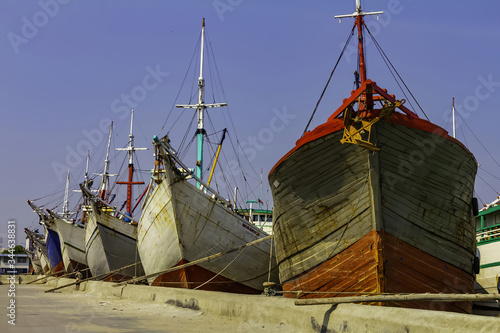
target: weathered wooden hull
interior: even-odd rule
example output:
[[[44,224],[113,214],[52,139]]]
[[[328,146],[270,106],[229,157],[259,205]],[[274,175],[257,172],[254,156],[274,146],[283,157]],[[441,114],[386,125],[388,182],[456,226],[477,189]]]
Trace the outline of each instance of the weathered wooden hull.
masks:
[[[57,218],[53,218],[52,220],[55,226],[55,229],[58,233],[61,245],[61,250],[62,258],[66,272],[70,273],[87,269],[87,262],[85,250],[85,229]],[[84,273],[85,276],[89,275],[86,270]]]
[[[173,174],[167,165],[165,175],[152,192],[144,207],[139,224],[138,237],[138,248],[146,274],[157,273],[181,264],[194,261],[215,254],[233,249],[268,235],[244,220],[236,213],[210,197],[185,180],[173,181]],[[269,240],[200,264],[149,279],[150,284],[173,287],[190,288],[245,293],[260,293],[263,289],[263,282],[268,280],[271,241]],[[274,257],[271,273],[271,281],[278,281],[277,268]]]
[[[37,255],[40,261],[40,264],[42,268],[42,273],[46,273],[44,274],[50,273],[52,269],[50,265],[50,261],[49,261],[47,252],[46,245],[39,241],[35,241],[34,244],[36,252]]]
[[[28,255],[31,262],[32,267],[35,274],[41,274],[43,273],[43,269],[42,265],[40,261],[40,257],[38,255],[38,251],[35,246],[31,246],[31,251],[27,249],[25,250]]]
[[[91,199],[91,212],[88,212],[87,221],[85,228],[85,248],[87,256],[87,263],[93,276],[96,276],[108,273],[123,267],[138,263],[138,264],[100,278],[107,281],[121,281],[144,275],[144,273],[137,250],[137,225],[132,224],[115,217],[104,211]]]
[[[46,255],[42,255],[40,258],[40,261],[42,268],[43,273],[47,274],[51,273],[52,269],[50,265],[50,263],[47,256]]]
[[[39,257],[34,257],[36,258],[32,259],[33,271],[34,269],[35,274],[42,274],[44,272],[43,269],[40,259],[37,258]]]
[[[343,133],[343,120],[332,119],[307,134],[297,142],[297,146],[278,162],[269,175],[274,201],[274,226],[277,257],[284,290],[292,291],[345,293],[356,292],[422,292],[465,293],[473,291],[473,266],[475,251],[474,229],[471,206],[476,164],[474,157],[457,141],[449,137],[445,131],[427,121],[394,113],[389,120],[377,122],[372,126],[371,141],[382,149],[376,153],[356,145],[339,143]],[[463,312],[471,312],[471,303],[406,303],[396,304],[400,306]],[[328,297],[332,294],[305,294],[305,297]]]
[[[47,251],[46,246],[42,240],[37,239],[33,238],[33,245],[35,249],[35,253],[34,254],[38,260],[41,267],[41,273],[50,273],[51,271],[50,263],[48,259],[48,255]]]

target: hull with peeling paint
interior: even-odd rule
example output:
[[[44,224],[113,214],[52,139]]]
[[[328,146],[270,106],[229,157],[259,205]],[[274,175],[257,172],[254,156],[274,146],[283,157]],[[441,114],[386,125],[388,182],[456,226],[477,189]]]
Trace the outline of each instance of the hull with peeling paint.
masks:
[[[127,222],[112,215],[112,211],[106,207],[102,207],[91,199],[90,204],[91,209],[87,213],[87,220],[85,228],[85,248],[87,255],[87,263],[93,276],[109,273],[120,268],[134,264],[137,264],[115,273],[103,276],[99,278],[108,281],[121,281],[144,275],[144,273],[137,250],[137,225]]]
[[[53,222],[54,228],[58,233],[61,245],[61,252],[64,265],[66,272],[70,273],[86,269],[87,267],[87,262],[85,250],[85,231],[83,226],[79,226],[65,220],[53,217],[51,220]]]
[[[475,159],[467,149],[443,130],[427,121],[396,113],[372,126],[370,141],[376,143],[380,150],[372,151],[355,144],[340,144],[344,134],[344,120],[330,119],[302,137],[294,148],[275,165],[269,176],[274,202],[274,231],[281,282],[285,291],[303,291],[302,297],[330,297],[348,293],[414,293],[418,292],[469,293],[473,291],[475,242],[471,205],[476,167]],[[471,313],[471,302],[423,302],[417,303],[404,302],[390,305]],[[292,298],[296,294],[284,294]]]
[[[268,235],[244,219],[235,212],[197,188],[186,180],[177,178],[172,170],[173,166],[167,158],[165,170],[160,176],[160,180],[147,199],[139,222],[138,247],[146,274],[156,273],[215,254],[233,249]],[[262,284],[268,280],[271,241],[267,240],[255,245],[191,267],[160,275],[149,279],[150,284],[170,287],[193,288],[242,293],[260,293],[264,288]],[[277,269],[274,257],[271,272],[271,281],[277,282]]]

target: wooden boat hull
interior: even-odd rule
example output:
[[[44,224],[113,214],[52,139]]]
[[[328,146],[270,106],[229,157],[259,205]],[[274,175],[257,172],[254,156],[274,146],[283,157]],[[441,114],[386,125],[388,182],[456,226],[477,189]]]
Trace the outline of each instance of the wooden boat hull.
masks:
[[[474,179],[477,167],[474,157],[457,141],[449,137],[445,131],[427,121],[394,113],[388,120],[380,121],[372,126],[371,139],[381,150],[376,152],[351,144],[340,144],[344,126],[341,119],[332,119],[308,133],[297,142],[297,146],[281,159],[270,173],[269,179],[273,193],[275,218],[274,225],[277,257],[284,290],[300,290],[311,292],[331,292],[335,294],[357,292],[423,292],[464,293],[473,291],[473,265],[475,253],[475,244],[471,205]],[[470,303],[407,303],[396,304],[400,306],[463,312],[471,312]],[[331,294],[305,294],[305,297],[331,297]]]
[[[48,259],[50,263],[52,273],[59,273],[56,275],[62,275],[64,272],[64,265],[62,260],[62,256],[59,236],[56,231],[49,226],[46,226],[46,239],[45,239],[47,251]]]
[[[42,267],[42,270],[44,274],[49,274],[52,270],[50,264],[50,263],[47,256],[46,255],[42,255],[40,258],[40,262]]]
[[[66,272],[70,273],[86,269],[87,267],[86,261],[87,262],[85,250],[85,229],[57,218],[53,218],[54,228],[58,233],[61,245],[61,250],[62,258]],[[90,276],[90,274],[86,274],[86,270],[83,275]]]
[[[31,262],[32,268],[35,274],[41,274],[43,273],[43,269],[38,255],[38,251],[34,245],[30,245],[30,250],[27,249],[25,250],[28,255]]]
[[[33,255],[35,258],[34,264],[36,265],[39,264],[41,269],[39,273],[46,273],[44,274],[50,273],[51,269],[49,259],[48,261],[48,256],[46,246],[43,240],[39,238],[30,236],[30,234],[28,234],[28,236],[33,242],[34,251]]]
[[[39,260],[37,256],[36,258],[35,255],[33,260],[32,258],[33,271],[34,269],[35,274],[42,274],[43,272],[43,268],[40,259]]]
[[[236,213],[210,197],[185,180],[174,182],[172,173],[167,165],[166,173],[159,184],[153,190],[144,207],[139,224],[138,247],[146,274],[152,274],[215,254],[233,249],[268,235],[242,218]],[[268,281],[271,239],[258,244],[191,267],[165,274],[149,279],[150,284],[165,286],[244,293],[260,293],[263,289],[263,282]],[[278,281],[277,268],[274,255],[271,273],[271,281]]]
[[[46,274],[50,273],[52,269],[51,268],[50,263],[47,252],[46,245],[41,242],[42,241],[35,240],[34,243],[36,253],[40,261],[40,264],[42,268],[42,273]]]
[[[124,269],[111,275],[100,278],[107,281],[121,281],[144,275],[144,273],[137,250],[137,226],[124,221],[111,215],[103,210],[91,199],[91,212],[89,212],[85,229],[85,248],[87,255],[87,263],[93,276],[96,276],[111,272],[120,268],[137,263],[137,265]]]

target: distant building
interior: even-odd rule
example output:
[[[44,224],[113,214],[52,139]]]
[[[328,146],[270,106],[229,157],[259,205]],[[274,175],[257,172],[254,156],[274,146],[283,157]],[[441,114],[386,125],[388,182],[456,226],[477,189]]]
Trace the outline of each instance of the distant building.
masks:
[[[14,258],[15,262],[14,269],[11,269],[9,262],[10,258],[10,254],[0,254],[0,275],[7,275],[14,274],[11,272],[15,271],[15,274],[24,274],[29,272],[30,268],[30,262],[29,258],[27,254],[14,254]]]

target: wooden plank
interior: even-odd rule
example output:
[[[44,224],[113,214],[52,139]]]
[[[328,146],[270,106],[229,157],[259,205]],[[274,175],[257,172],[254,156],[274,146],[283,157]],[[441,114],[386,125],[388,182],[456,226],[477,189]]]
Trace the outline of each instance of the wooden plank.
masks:
[[[327,260],[322,264],[307,271],[293,280],[287,281],[283,284],[283,291],[297,291],[301,290],[307,292],[300,298],[321,297],[325,297],[329,294],[308,294],[307,291],[314,291],[331,292],[335,294],[343,292],[373,292],[376,288],[376,266],[372,234],[370,233],[337,255]],[[285,294],[286,297],[294,297],[294,294]]]
[[[500,294],[468,294],[462,295],[458,294],[413,294],[411,295],[378,295],[370,296],[372,295],[349,297],[339,297],[332,299],[325,298],[321,299],[307,299],[295,301],[295,305],[315,305],[330,304],[353,303],[379,302],[398,301],[419,301],[423,300],[444,302],[467,301],[494,300],[500,300]]]

